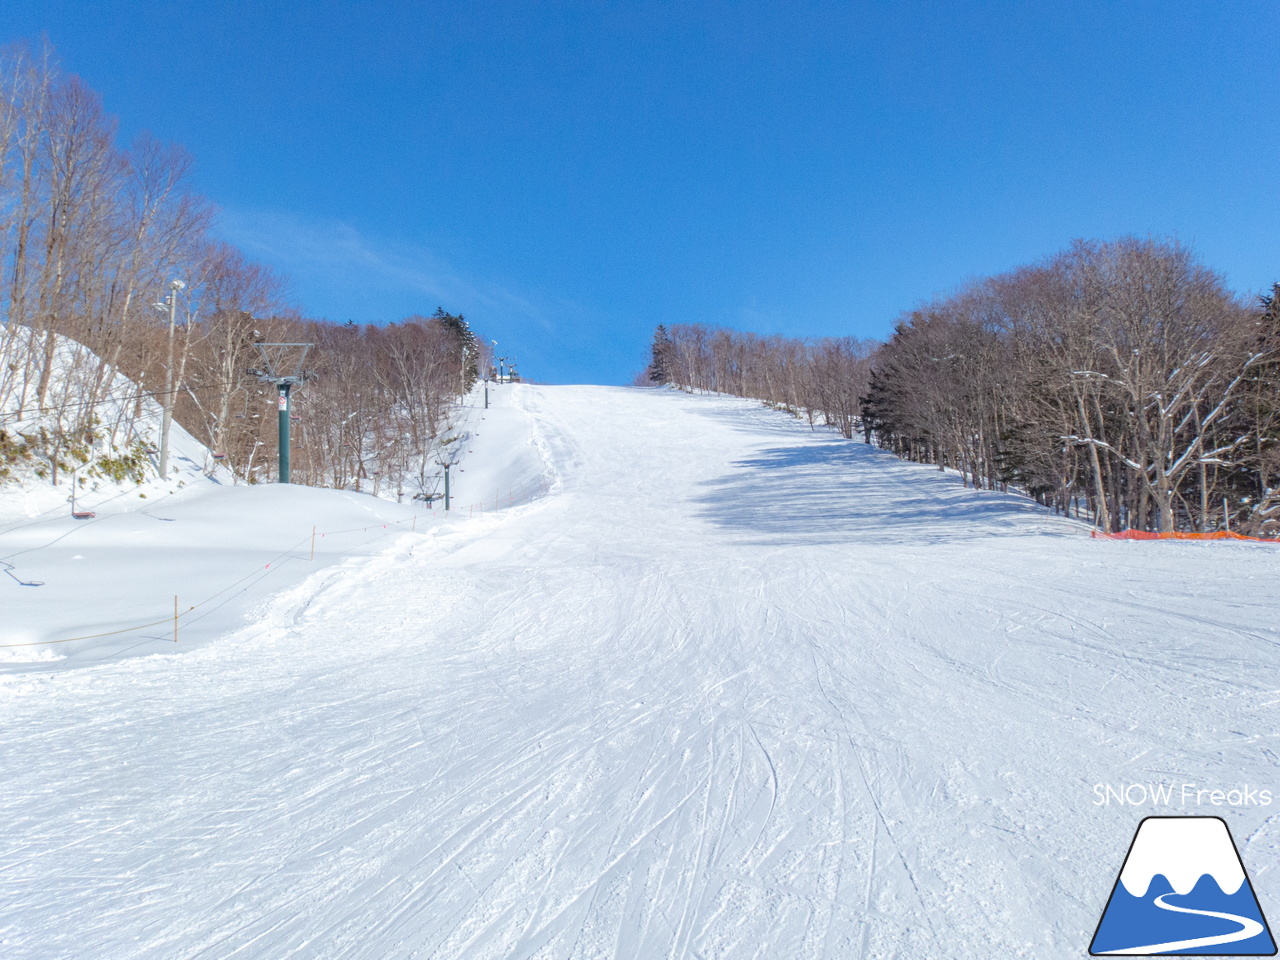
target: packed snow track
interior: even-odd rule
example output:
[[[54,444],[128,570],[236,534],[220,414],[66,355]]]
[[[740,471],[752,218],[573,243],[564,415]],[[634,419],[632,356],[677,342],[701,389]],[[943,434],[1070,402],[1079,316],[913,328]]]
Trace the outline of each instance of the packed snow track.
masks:
[[[1211,813],[1227,818],[1266,913],[1280,914],[1278,807],[1138,808],[1097,803],[1096,784],[1196,783],[1205,788],[1278,787],[1277,547],[1226,543],[1109,543],[1017,496],[969,491],[957,479],[743,401],[642,389],[504,386],[495,403],[524,411],[532,450],[553,480],[549,495],[427,535],[405,533],[383,554],[328,568],[280,595],[247,627],[193,650],[6,677],[0,685],[0,955],[9,958],[747,958],[1046,958],[1083,956],[1138,820],[1150,813]]]

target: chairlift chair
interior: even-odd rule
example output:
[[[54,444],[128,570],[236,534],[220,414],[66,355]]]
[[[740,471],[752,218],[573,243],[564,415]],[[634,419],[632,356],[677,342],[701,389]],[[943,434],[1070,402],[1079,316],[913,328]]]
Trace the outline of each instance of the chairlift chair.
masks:
[[[94,512],[86,510],[78,510],[76,505],[75,490],[74,478],[72,484],[72,494],[70,498],[71,504],[71,514],[74,520],[86,520],[93,519],[97,516]]]
[[[78,520],[88,520],[96,518],[96,514],[91,511],[77,509],[76,499],[77,483],[77,479],[75,475],[79,470],[89,465],[89,461],[78,467],[71,472],[71,494],[69,498],[72,518]]]

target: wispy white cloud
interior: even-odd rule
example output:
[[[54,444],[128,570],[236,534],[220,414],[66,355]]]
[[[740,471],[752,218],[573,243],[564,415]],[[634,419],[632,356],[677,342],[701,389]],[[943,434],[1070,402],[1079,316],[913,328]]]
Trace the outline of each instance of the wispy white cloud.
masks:
[[[224,210],[220,218],[220,234],[251,257],[272,265],[293,280],[295,292],[307,312],[335,319],[396,319],[410,312],[429,312],[438,304],[454,311],[479,312],[507,324],[534,324],[548,334],[556,329],[546,308],[501,284],[468,278],[426,246],[390,241],[365,234],[343,221],[308,219],[288,212],[255,210]]]
[[[465,315],[484,337],[497,339],[505,351],[516,350],[526,375],[553,382],[627,382],[634,364],[632,338],[598,311],[566,298],[526,292],[509,284],[468,275],[425,244],[403,243],[371,235],[346,222],[309,218],[282,211],[232,209],[221,212],[219,234],[254,259],[274,267],[292,281],[294,298],[306,314],[339,322],[350,319],[361,323],[395,321],[413,314],[429,314],[438,306]]]

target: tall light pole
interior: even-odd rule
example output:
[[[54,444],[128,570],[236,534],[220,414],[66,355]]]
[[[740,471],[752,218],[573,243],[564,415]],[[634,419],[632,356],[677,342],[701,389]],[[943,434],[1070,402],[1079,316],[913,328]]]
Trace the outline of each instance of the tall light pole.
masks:
[[[166,369],[166,385],[162,400],[162,418],[158,470],[161,478],[166,478],[168,473],[169,449],[169,440],[174,401],[174,342],[176,322],[176,305],[178,292],[186,287],[182,280],[175,279],[170,282],[170,289],[165,302],[155,304],[156,308],[162,311],[167,307],[169,316],[168,337],[168,361]]]

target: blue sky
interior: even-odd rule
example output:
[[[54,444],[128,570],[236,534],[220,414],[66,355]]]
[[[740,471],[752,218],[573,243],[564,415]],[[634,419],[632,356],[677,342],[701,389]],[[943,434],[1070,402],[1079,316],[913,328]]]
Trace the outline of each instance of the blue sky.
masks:
[[[1273,55],[1280,10],[1274,2],[1213,2],[542,3],[175,3],[0,0],[0,43],[47,34],[65,67],[102,93],[126,140],[142,129],[187,146],[197,159],[197,188],[222,208],[219,230],[227,239],[291,277],[297,303],[310,315],[374,323],[446,306],[518,358],[525,375],[548,382],[625,383],[642,366],[655,323],[700,322],[795,336],[886,336],[900,312],[967,279],[1040,259],[1079,237],[1108,238],[1127,233],[1178,237],[1245,294],[1280,280],[1280,61]]]

